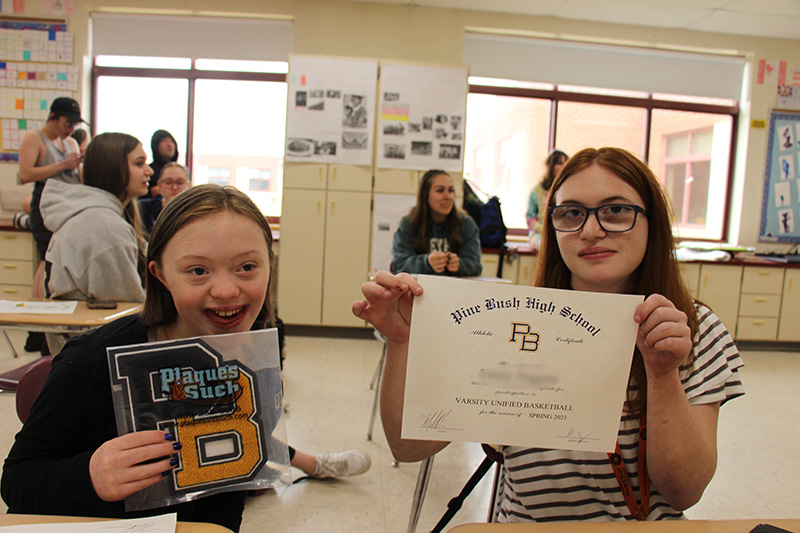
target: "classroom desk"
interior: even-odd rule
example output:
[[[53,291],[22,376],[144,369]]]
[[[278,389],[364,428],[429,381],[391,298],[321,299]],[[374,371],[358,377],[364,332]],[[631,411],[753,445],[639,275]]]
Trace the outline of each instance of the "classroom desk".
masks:
[[[0,313],[0,330],[38,331],[57,334],[59,339],[63,341],[58,347],[50,347],[52,355],[57,354],[66,342],[70,334],[78,334],[93,330],[118,318],[138,312],[141,308],[142,303],[135,303],[119,302],[117,309],[87,309],[85,301],[79,301],[74,312],[69,314]],[[40,298],[16,298],[12,301],[47,301]],[[17,355],[12,345],[12,354]]]
[[[743,520],[722,520],[716,521],[697,520],[642,522],[631,521],[627,522],[570,522],[548,523],[506,524],[464,524],[451,528],[447,533],[615,533],[619,532],[628,533],[748,533],[758,524],[767,524],[796,533],[800,533],[800,519],[747,519]]]
[[[67,516],[45,515],[9,514],[0,514],[0,526],[36,524],[70,522],[93,522],[105,520],[100,518]],[[206,523],[178,522],[176,528],[176,533],[230,533],[230,530],[219,525]]]

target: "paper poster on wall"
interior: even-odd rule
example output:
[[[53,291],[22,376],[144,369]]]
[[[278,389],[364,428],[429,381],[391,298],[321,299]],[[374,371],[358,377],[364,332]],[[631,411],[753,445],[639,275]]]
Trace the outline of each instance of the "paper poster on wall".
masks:
[[[759,237],[761,241],[780,242],[800,242],[800,224],[795,223],[800,215],[800,174],[798,170],[800,163],[800,142],[797,137],[800,132],[800,113],[784,112],[770,112],[766,158],[765,175],[760,232]]]
[[[287,130],[285,156],[287,161],[370,165],[372,160],[372,149],[378,64],[376,60],[366,60],[303,56],[290,56],[287,116]]]
[[[381,64],[381,75],[379,93],[379,111],[377,160],[379,168],[389,168],[427,170],[433,168],[456,172],[461,172],[463,165],[468,70],[464,67],[438,67],[418,65]]]
[[[389,270],[392,259],[392,248],[394,235],[402,218],[407,215],[416,203],[416,196],[400,194],[374,194],[374,201],[373,239],[372,246],[371,270],[373,274],[380,270]]]

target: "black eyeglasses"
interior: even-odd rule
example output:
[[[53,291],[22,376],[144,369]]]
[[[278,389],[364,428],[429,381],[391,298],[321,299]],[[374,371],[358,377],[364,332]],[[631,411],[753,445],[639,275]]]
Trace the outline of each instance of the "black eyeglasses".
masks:
[[[594,213],[601,228],[606,232],[617,233],[630,231],[635,225],[639,212],[647,217],[647,211],[640,206],[627,204],[609,204],[591,208],[578,205],[565,205],[551,206],[548,210],[554,230],[562,232],[577,232],[583,228],[589,216]]]

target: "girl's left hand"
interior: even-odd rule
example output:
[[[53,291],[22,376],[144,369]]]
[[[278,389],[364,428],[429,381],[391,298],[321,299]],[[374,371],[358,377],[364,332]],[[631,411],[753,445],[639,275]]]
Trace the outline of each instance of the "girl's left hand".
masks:
[[[460,264],[460,260],[458,255],[449,251],[448,256],[448,261],[446,267],[447,270],[454,273],[457,272]]]
[[[693,346],[690,330],[685,313],[676,308],[672,302],[660,294],[651,294],[637,309],[633,318],[639,325],[636,343],[643,356],[648,379],[663,377],[676,370],[689,355]]]

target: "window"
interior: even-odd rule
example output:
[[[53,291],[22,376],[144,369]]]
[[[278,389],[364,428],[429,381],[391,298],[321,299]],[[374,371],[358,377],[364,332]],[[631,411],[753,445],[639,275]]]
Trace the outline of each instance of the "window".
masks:
[[[262,71],[286,70],[286,63],[246,61],[171,60],[160,62],[155,58],[146,58],[156,66],[152,68],[130,65],[143,65],[141,58],[122,56],[97,56],[93,70],[96,89],[94,102],[95,132],[122,131],[134,135],[141,141],[150,162],[152,158],[150,140],[155,130],[164,129],[173,134],[178,144],[179,162],[191,168],[193,184],[210,183],[235,186],[249,195],[266,216],[280,216],[282,184],[287,88],[284,73]],[[266,184],[251,178],[251,169],[263,169],[270,174]]]
[[[497,82],[484,85],[471,85],[467,103],[467,124],[464,169],[466,178],[490,195],[498,195],[502,202],[503,217],[512,234],[527,234],[525,213],[530,192],[545,173],[544,161],[551,148],[555,147],[571,155],[586,147],[616,146],[624,148],[646,161],[662,182],[674,209],[676,237],[688,239],[723,240],[730,186],[730,165],[738,106],[731,100],[669,95],[658,95],[626,91],[571,87],[527,87],[520,84]]]

